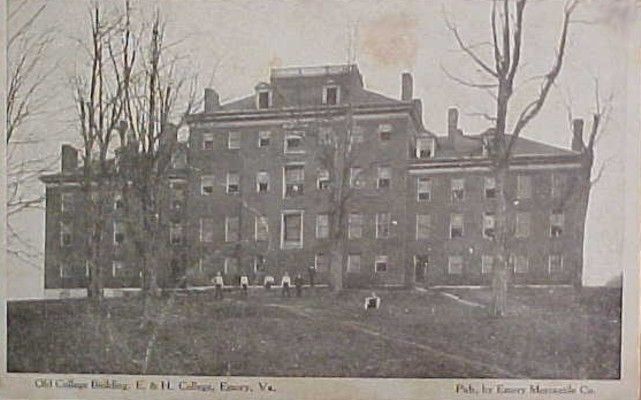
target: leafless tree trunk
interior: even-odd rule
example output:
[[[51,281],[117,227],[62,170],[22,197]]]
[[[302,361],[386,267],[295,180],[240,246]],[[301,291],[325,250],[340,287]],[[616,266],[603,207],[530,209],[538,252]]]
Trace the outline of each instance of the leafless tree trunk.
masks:
[[[496,316],[502,316],[506,312],[509,262],[509,252],[513,235],[515,221],[513,204],[506,187],[514,145],[523,130],[542,108],[553,85],[561,70],[565,54],[566,42],[571,16],[579,0],[569,0],[565,6],[561,31],[553,65],[541,79],[538,95],[521,110],[511,128],[509,127],[510,103],[515,87],[515,78],[519,70],[522,55],[523,25],[527,0],[492,0],[490,26],[492,37],[493,63],[487,63],[477,54],[475,49],[463,40],[457,28],[447,20],[447,24],[459,47],[490,80],[477,83],[458,79],[459,83],[482,90],[492,90],[496,101],[496,107],[490,139],[485,145],[492,164],[491,170],[496,182],[498,198],[498,207],[496,215],[496,260],[493,275],[493,297],[491,313]]]

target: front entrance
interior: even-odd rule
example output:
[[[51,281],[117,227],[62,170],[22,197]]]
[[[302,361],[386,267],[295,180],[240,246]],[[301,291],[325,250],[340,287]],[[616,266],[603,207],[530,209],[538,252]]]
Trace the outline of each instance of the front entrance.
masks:
[[[429,259],[427,255],[416,255],[414,258],[414,266],[415,282],[425,285],[427,284],[427,270],[429,262]]]

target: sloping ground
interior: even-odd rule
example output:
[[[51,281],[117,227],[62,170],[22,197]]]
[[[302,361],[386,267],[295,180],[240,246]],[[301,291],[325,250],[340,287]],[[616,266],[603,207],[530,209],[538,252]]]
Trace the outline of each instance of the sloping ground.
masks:
[[[142,298],[110,299],[97,308],[85,300],[10,302],[8,308],[8,368],[10,372],[105,373],[195,375],[404,377],[461,377],[614,378],[618,376],[620,325],[612,307],[603,307],[604,301],[617,302],[615,297],[596,302],[594,292],[590,298],[594,306],[586,306],[566,291],[553,294],[558,300],[550,300],[551,294],[536,292],[510,295],[510,303],[516,305],[506,318],[489,319],[484,308],[472,307],[432,291],[424,293],[399,291],[380,292],[383,307],[375,312],[364,312],[362,301],[369,292],[353,291],[336,296],[321,289],[305,292],[302,298],[281,299],[279,292],[252,291],[247,300],[236,294],[217,302],[209,292],[166,297],[147,306],[148,321],[143,320]],[[487,300],[487,293],[469,291],[456,296],[482,304]]]

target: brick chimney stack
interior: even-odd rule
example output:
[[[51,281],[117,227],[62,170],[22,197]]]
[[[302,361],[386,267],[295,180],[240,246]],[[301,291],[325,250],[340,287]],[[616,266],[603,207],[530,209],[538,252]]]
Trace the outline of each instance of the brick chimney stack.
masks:
[[[458,118],[459,114],[457,108],[449,108],[448,111],[448,137],[453,138],[454,136],[459,134],[458,123]]]
[[[204,92],[204,113],[212,113],[216,111],[220,106],[220,101],[218,93],[214,89],[210,88],[206,88]]]
[[[583,152],[584,148],[583,134],[584,124],[583,119],[574,119],[572,122],[573,138],[572,136],[571,150],[579,152]]]
[[[413,98],[413,79],[412,74],[408,72],[404,72],[402,75],[401,98],[402,101],[411,101]]]
[[[67,144],[63,144],[61,150],[61,167],[62,173],[72,173],[77,169],[78,165],[78,150],[72,146]]]

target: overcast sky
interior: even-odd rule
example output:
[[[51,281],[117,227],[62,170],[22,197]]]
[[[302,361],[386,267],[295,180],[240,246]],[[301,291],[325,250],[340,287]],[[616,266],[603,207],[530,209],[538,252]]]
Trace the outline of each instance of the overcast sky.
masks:
[[[460,107],[460,125],[467,132],[478,132],[487,128],[489,123],[475,114],[493,112],[493,100],[488,94],[464,87],[446,77],[443,68],[463,78],[476,79],[480,77],[473,64],[460,52],[444,21],[444,15],[458,26],[463,37],[473,43],[489,41],[490,2],[485,0],[361,1],[181,1],[133,2],[147,16],[157,7],[167,20],[168,42],[178,42],[171,50],[188,58],[191,69],[204,77],[214,74],[213,85],[224,101],[250,94],[258,81],[269,79],[269,67],[338,64],[348,61],[349,32],[354,32],[355,57],[368,88],[392,97],[400,97],[400,74],[407,70],[414,74],[414,95],[423,101],[426,126],[438,134],[445,132],[447,108]],[[602,178],[594,188],[588,216],[585,256],[585,280],[587,284],[601,284],[609,280],[634,259],[636,242],[630,219],[636,211],[638,179],[639,85],[639,52],[631,46],[638,10],[637,0],[587,0],[580,6],[570,32],[565,64],[557,83],[539,116],[526,128],[525,137],[567,148],[571,140],[566,109],[570,103],[574,116],[590,119],[594,104],[594,86],[597,77],[603,97],[613,95],[611,115],[597,149],[597,168],[606,163]],[[37,21],[37,30],[54,30],[56,38],[48,53],[48,60],[59,63],[46,89],[48,108],[27,126],[43,138],[40,144],[27,149],[22,155],[59,156],[61,142],[78,143],[68,78],[83,67],[83,55],[77,42],[88,29],[89,0],[54,0],[47,2],[45,11]],[[559,0],[532,0],[525,13],[523,64],[511,115],[532,98],[540,81],[536,80],[552,63],[559,34],[564,2]],[[14,262],[9,269],[9,296],[13,298],[39,296],[42,290],[42,268]],[[19,228],[29,233],[34,245],[43,251],[44,212],[34,212],[21,217]],[[481,44],[477,49],[489,62],[492,58],[488,47]],[[44,185],[36,184],[34,190],[44,190]],[[118,2],[106,2],[107,8]]]

